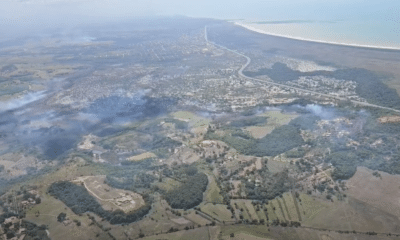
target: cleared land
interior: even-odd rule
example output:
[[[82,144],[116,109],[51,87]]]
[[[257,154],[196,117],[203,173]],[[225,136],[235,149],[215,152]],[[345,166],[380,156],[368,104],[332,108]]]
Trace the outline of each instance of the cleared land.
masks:
[[[267,117],[267,123],[263,126],[256,126],[246,127],[245,130],[247,130],[254,138],[258,138],[258,139],[262,138],[273,131],[275,128],[289,123],[292,119],[296,118],[299,115],[291,114],[285,114],[279,111],[268,111],[268,112],[258,115],[262,117]]]
[[[215,203],[223,203],[223,198],[220,193],[220,189],[215,181],[214,177],[212,176],[208,176],[209,183],[207,189],[205,193],[205,200],[206,202]]]
[[[190,127],[195,128],[202,127],[206,127],[209,125],[210,121],[209,119],[202,117],[199,116],[191,112],[185,111],[179,111],[172,114],[173,117],[178,120],[188,122],[190,126]]]
[[[232,216],[231,212],[228,210],[226,205],[218,204],[213,205],[215,204],[208,203],[200,207],[202,212],[203,212],[221,221],[233,221],[234,219]]]
[[[161,189],[165,191],[170,191],[176,188],[177,188],[182,185],[182,183],[171,178],[165,177],[162,180],[162,182],[156,182],[155,185],[159,187]]]
[[[244,225],[241,225],[237,226],[225,226],[221,227],[221,234],[220,232],[221,239],[234,239],[240,240],[245,239],[253,240],[266,239],[266,240],[273,239],[268,227],[264,226]],[[230,236],[233,232],[234,236],[235,237],[231,238]]]
[[[207,224],[212,224],[210,223],[212,222],[207,219],[203,218],[200,214],[196,214],[195,211],[191,211],[189,214],[185,215],[185,218],[193,222],[194,224],[204,226]]]
[[[175,232],[176,233],[164,234],[160,234],[148,237],[143,238],[143,239],[148,240],[157,240],[161,239],[176,240],[195,240],[193,239],[200,240],[209,240],[209,236],[208,229],[203,227],[204,228],[199,228],[191,230]]]
[[[358,167],[355,175],[347,182],[348,190],[348,194],[352,197],[384,211],[392,214],[400,218],[400,190],[399,192],[400,184],[400,175],[391,175],[383,172],[379,172],[381,178],[372,175],[373,171],[363,167]]]
[[[105,183],[105,176],[88,176],[84,177],[80,177],[73,182],[82,182],[90,194],[96,198],[102,205],[105,210],[112,210],[116,208],[120,209],[126,213],[134,210],[139,208],[145,204],[143,197],[139,194],[129,191],[118,189],[112,188]]]

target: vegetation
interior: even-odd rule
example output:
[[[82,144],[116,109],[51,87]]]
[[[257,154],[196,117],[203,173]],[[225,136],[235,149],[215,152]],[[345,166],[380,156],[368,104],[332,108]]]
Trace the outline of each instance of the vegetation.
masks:
[[[138,209],[133,212],[126,214],[120,210],[112,212],[107,211],[103,209],[101,205],[97,202],[95,198],[88,193],[85,187],[77,185],[67,181],[62,181],[60,182],[56,182],[51,185],[48,190],[49,194],[63,202],[76,214],[81,214],[87,212],[92,212],[107,220],[112,224],[130,223],[139,220],[148,213],[151,207],[150,204],[147,204],[139,209]]]
[[[312,114],[304,114],[292,120],[289,124],[299,129],[306,130],[312,130],[314,127],[316,122],[321,119],[321,118]]]
[[[332,163],[333,166],[335,166],[335,169],[332,174],[332,178],[337,179],[348,179],[354,175],[357,169],[358,158],[357,155],[352,152],[348,151],[339,151],[341,152],[336,152],[328,156],[328,160]]]
[[[140,189],[148,189],[152,186],[151,185],[156,179],[157,178],[152,175],[144,173],[137,173],[133,172],[130,176],[129,171],[121,171],[121,175],[117,175],[113,174],[107,175],[106,179],[106,183],[112,187],[126,190],[135,191],[140,191]]]
[[[238,130],[234,131],[232,134],[221,137],[215,134],[210,131],[206,134],[205,138],[211,139],[215,139],[223,141],[243,154],[248,155],[259,156],[257,157],[266,156],[274,156],[285,152],[293,148],[298,147],[304,144],[304,142],[300,134],[300,131],[295,127],[291,125],[284,125],[275,129],[268,135],[260,139],[255,139],[245,133]]]
[[[191,177],[181,186],[165,194],[165,197],[168,202],[173,208],[186,209],[192,208],[196,206],[202,202],[203,198],[203,193],[206,189],[208,184],[208,177],[203,173],[197,173]]]
[[[15,216],[15,217],[19,215],[11,212],[7,212],[0,215],[0,224],[3,224],[6,219],[11,217]]]
[[[290,158],[300,158],[304,156],[306,152],[304,149],[300,148],[301,149],[290,150],[292,151],[286,152],[286,156]]]
[[[168,137],[166,137],[159,135],[154,135],[153,138],[154,139],[150,142],[146,142],[142,143],[142,148],[147,150],[151,150],[155,149],[164,148],[168,149],[169,148],[174,148],[178,147],[182,145],[182,143],[172,139]]]
[[[182,121],[172,118],[168,118],[164,120],[166,123],[170,123],[174,124],[176,129],[180,129],[183,130],[188,128],[188,123],[184,121]]]
[[[123,167],[116,166],[112,168],[110,166],[109,173],[106,177],[106,183],[112,187],[127,190],[138,192],[145,189],[150,189],[151,185],[156,179],[153,175],[144,172],[154,169],[151,165],[154,159],[150,159],[146,159],[141,161],[137,161],[133,162],[134,161],[122,162]]]
[[[230,123],[230,126],[233,127],[239,128],[244,127],[251,126],[262,125],[266,123],[267,122],[267,118],[265,117],[253,117],[251,118],[246,118],[238,120],[235,120]]]
[[[345,69],[340,69],[332,72],[328,71],[318,71],[306,73],[290,69],[286,64],[280,63],[275,63],[271,69],[261,69],[257,72],[253,72],[245,71],[244,74],[251,76],[267,75],[276,82],[284,83],[295,80],[303,76],[323,76],[331,78],[348,80],[349,81],[353,81],[357,83],[356,92],[359,96],[368,100],[369,102],[380,105],[395,108],[399,108],[400,104],[400,98],[395,89],[390,88],[382,82],[386,76],[381,76],[369,70],[357,68]]]
[[[66,213],[62,213],[64,212],[60,213],[57,217],[57,221],[59,222],[63,222],[66,218]]]
[[[46,231],[47,227],[44,225],[38,226],[30,221],[22,220],[21,227],[26,229],[25,232],[26,235],[24,239],[27,240],[34,240],[38,239],[45,240],[50,240],[50,238],[48,236]]]
[[[269,134],[263,138],[257,141],[255,145],[252,148],[248,155],[263,156],[267,155],[272,156],[285,152],[293,148],[298,147],[304,144],[303,140],[298,129],[290,125],[284,125],[280,127],[275,129]]]
[[[268,179],[268,186],[261,186],[263,185],[258,186],[253,182],[246,181],[244,184],[246,191],[248,199],[251,199],[263,201],[270,200],[282,195],[285,192],[289,190],[289,185],[288,172],[284,170],[283,172],[277,173],[265,178]]]

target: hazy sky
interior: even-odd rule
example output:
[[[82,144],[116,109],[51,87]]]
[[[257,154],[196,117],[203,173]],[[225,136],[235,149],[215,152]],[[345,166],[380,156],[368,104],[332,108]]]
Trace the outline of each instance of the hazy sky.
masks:
[[[0,25],[20,27],[39,26],[44,27],[48,25],[72,23],[79,24],[83,21],[106,19],[116,19],[139,16],[158,15],[183,15],[195,17],[207,17],[223,19],[235,19],[242,18],[249,19],[282,20],[304,19],[309,20],[328,20],[347,19],[380,15],[386,21],[399,21],[400,0],[336,0],[332,1],[316,0],[306,0],[302,1],[296,0],[217,0],[0,0]]]

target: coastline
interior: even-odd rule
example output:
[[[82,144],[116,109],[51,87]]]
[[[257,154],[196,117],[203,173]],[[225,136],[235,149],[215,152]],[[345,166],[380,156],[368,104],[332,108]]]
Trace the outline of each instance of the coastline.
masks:
[[[373,49],[388,50],[395,50],[400,51],[400,47],[379,46],[373,45],[357,44],[343,43],[339,42],[327,41],[315,39],[299,37],[296,37],[288,35],[274,33],[265,31],[261,29],[258,29],[252,26],[247,25],[239,22],[234,22],[235,25],[245,28],[251,31],[263,34],[277,37],[281,37],[295,40],[311,42],[327,44],[342,46],[354,47],[363,48]]]

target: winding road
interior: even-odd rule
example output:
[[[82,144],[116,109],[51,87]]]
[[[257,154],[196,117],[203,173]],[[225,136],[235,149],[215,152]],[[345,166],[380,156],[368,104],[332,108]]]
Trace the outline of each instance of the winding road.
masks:
[[[314,91],[301,88],[297,87],[290,86],[285,84],[276,83],[272,81],[264,80],[251,77],[247,76],[243,74],[243,70],[251,63],[251,59],[247,56],[234,50],[228,48],[211,41],[208,40],[207,30],[207,26],[205,26],[205,38],[206,42],[220,48],[234,53],[238,55],[247,59],[247,62],[242,66],[238,72],[239,76],[254,81],[264,83],[266,83],[277,86],[291,89],[299,91],[316,95],[335,99],[339,100],[348,101],[352,102],[353,104],[377,108],[388,110],[400,113],[400,110],[395,109],[378,105],[372,104],[366,102],[362,102],[353,100],[350,100],[346,98],[340,97],[333,95],[321,93]]]

